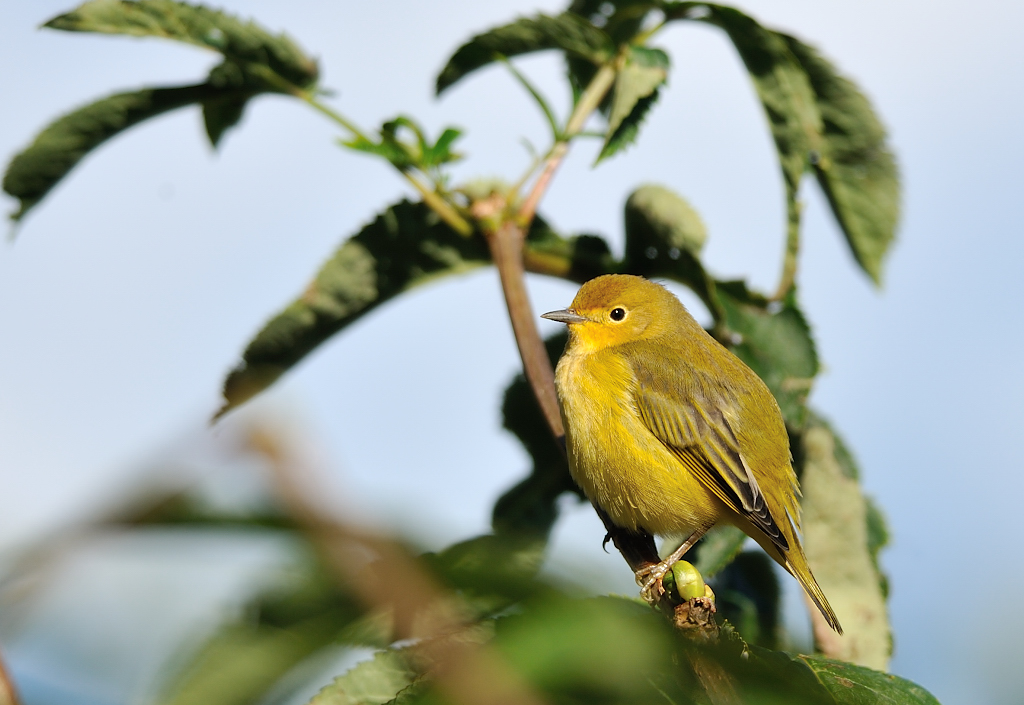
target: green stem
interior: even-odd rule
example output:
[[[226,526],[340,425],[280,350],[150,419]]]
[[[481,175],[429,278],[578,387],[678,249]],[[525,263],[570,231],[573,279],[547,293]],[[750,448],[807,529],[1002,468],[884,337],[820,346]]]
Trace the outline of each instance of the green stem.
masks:
[[[456,211],[454,207],[435,191],[430,189],[416,178],[411,172],[404,169],[398,169],[399,173],[419,192],[423,201],[443,220],[457,232],[464,236],[470,236],[474,230],[473,226]],[[354,137],[367,141],[372,141],[355,124],[333,109],[317,100],[310,92],[303,91],[295,94],[316,110],[338,124],[351,133]]]
[[[782,272],[777,290],[771,300],[778,301],[784,299],[793,287],[798,267],[798,256],[800,244],[800,235],[801,205],[797,199],[795,193],[787,193],[787,233]]]
[[[523,74],[516,69],[506,57],[501,56],[500,60],[525,89],[529,92],[544,114],[549,124],[554,141],[561,138],[561,132],[556,119],[549,105],[542,95]]]
[[[398,171],[412,184],[420,194],[424,202],[443,220],[458,233],[464,236],[470,236],[474,231],[473,226],[464,218],[441,196],[435,191],[429,189],[410,173],[403,170]]]
[[[355,124],[333,109],[317,100],[310,92],[302,92],[298,96],[317,111],[326,116],[350,132],[354,137],[368,141],[372,141]]]
[[[542,171],[517,214],[517,221],[525,227],[532,221],[539,203],[547,189],[554,175],[567,153],[571,139],[580,132],[589,118],[598,107],[613,84],[616,76],[619,58],[600,68],[581,96],[568,120],[563,137],[552,146]]]

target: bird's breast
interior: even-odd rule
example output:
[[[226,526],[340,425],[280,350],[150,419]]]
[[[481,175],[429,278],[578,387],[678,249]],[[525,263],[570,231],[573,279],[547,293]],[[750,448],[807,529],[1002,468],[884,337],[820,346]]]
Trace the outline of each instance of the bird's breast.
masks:
[[[570,468],[573,478],[591,500],[605,511],[617,525],[633,530],[642,529],[654,534],[685,534],[699,527],[708,528],[721,513],[718,501],[647,428],[634,402],[635,376],[627,358],[604,351],[576,355],[570,350],[561,358],[556,371],[556,380],[566,432]]]

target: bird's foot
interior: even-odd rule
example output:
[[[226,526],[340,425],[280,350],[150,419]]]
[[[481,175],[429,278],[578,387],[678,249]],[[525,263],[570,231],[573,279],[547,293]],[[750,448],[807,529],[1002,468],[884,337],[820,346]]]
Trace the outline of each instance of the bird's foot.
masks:
[[[663,582],[664,577],[672,568],[675,561],[666,560],[659,563],[648,565],[636,571],[636,581],[641,587],[640,596],[651,605],[657,604],[665,593]]]

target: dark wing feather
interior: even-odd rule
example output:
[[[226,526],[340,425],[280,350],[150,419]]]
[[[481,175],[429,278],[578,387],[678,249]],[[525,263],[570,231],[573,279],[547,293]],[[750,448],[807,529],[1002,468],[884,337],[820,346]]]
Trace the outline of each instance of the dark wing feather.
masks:
[[[737,404],[723,392],[716,393],[716,384],[692,385],[692,392],[680,384],[673,384],[681,378],[662,369],[656,374],[644,364],[635,366],[636,382],[634,400],[641,417],[648,428],[682,463],[698,480],[735,511],[757,527],[784,552],[789,550],[789,543],[769,511],[752,471],[743,458],[738,441],[729,420],[738,416]]]

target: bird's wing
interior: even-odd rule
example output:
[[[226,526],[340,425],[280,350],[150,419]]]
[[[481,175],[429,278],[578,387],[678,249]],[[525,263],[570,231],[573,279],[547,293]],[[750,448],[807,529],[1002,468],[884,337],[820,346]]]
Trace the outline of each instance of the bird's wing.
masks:
[[[635,404],[646,426],[683,464],[705,486],[730,507],[757,527],[784,552],[789,550],[789,543],[770,512],[752,471],[744,458],[730,420],[738,417],[738,405],[723,394],[692,392],[688,393],[674,383],[680,378],[661,370],[656,374],[640,365],[637,369],[637,383],[634,393]]]

